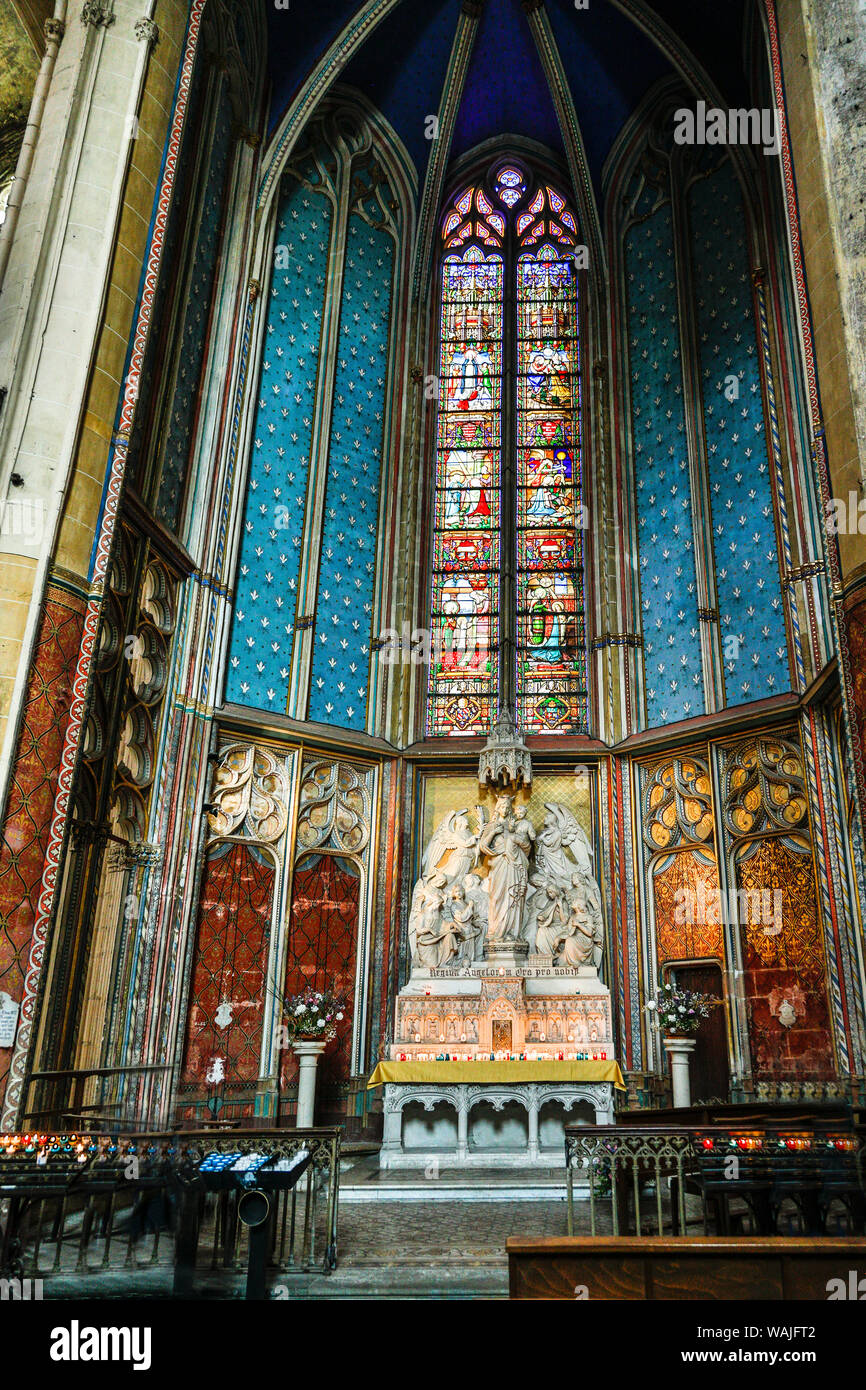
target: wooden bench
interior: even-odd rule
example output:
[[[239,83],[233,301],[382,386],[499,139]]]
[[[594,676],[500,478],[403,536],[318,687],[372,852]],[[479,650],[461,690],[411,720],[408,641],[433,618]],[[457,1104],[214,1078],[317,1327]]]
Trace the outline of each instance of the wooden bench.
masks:
[[[852,1270],[858,1279],[866,1279],[866,1237],[816,1239],[719,1237],[612,1237],[528,1238],[512,1237],[506,1241],[511,1299],[585,1299],[600,1301],[828,1300],[830,1280],[843,1280],[847,1288]]]

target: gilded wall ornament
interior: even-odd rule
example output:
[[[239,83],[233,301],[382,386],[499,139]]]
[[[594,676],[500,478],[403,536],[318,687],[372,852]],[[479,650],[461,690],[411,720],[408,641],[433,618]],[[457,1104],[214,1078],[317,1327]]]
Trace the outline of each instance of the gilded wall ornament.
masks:
[[[643,802],[643,838],[651,850],[667,850],[686,843],[701,844],[711,842],[713,835],[713,811],[710,773],[706,762],[699,758],[682,756],[664,763],[655,768],[644,789]]]
[[[789,830],[803,824],[807,813],[807,798],[803,762],[799,744],[787,738],[759,736],[748,740],[729,752],[723,775],[723,814],[726,827],[733,836],[753,835],[766,830]]]
[[[371,825],[371,794],[366,780],[357,769],[347,763],[315,760],[305,766],[301,788],[297,835],[298,852],[326,847],[360,854],[369,844]]]
[[[213,808],[208,812],[208,823],[214,838],[232,835],[244,835],[258,843],[273,844],[281,838],[288,824],[289,774],[285,762],[274,755],[270,750],[252,745],[237,743],[223,749],[213,778],[212,797]]]

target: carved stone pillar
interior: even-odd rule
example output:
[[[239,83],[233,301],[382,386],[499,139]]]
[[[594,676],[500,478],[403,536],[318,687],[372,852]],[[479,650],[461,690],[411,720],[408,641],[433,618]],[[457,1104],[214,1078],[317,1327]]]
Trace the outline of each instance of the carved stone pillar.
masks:
[[[528,1094],[527,1101],[528,1127],[528,1154],[530,1163],[537,1163],[539,1155],[539,1116],[538,1091],[536,1086],[527,1087]]]
[[[468,1152],[468,1131],[469,1105],[468,1088],[460,1085],[457,1089],[457,1152],[458,1162],[465,1160]]]

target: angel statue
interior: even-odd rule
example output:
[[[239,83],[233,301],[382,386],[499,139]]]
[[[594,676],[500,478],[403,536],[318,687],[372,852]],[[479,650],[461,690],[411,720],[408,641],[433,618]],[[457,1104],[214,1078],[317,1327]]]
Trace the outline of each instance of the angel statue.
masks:
[[[444,873],[450,883],[461,882],[477,862],[479,834],[484,825],[484,809],[479,805],[475,807],[478,820],[478,834],[470,828],[468,807],[450,813],[440,821],[431,838],[422,862],[422,875],[426,876],[435,870]]]
[[[419,945],[419,939],[428,940],[436,936],[441,921],[448,881],[443,873],[433,873],[419,879],[414,888],[408,922],[408,935],[412,965],[421,964]]]
[[[593,852],[586,835],[572,812],[558,803],[545,803],[546,816],[536,842],[534,882],[550,884],[567,894],[571,915],[574,896],[579,887],[584,900],[577,912],[584,914],[592,945],[584,964],[594,961],[597,969],[601,959],[604,937],[601,891],[592,871]],[[569,916],[579,940],[573,941],[568,953],[571,957],[584,950],[582,934],[577,931],[576,918]]]
[[[546,814],[542,828],[537,837],[535,864],[536,870],[546,878],[555,881],[564,887],[570,886],[576,863],[577,868],[584,878],[592,878],[592,851],[586,836],[572,812],[562,805],[554,803],[545,803]]]
[[[483,930],[477,919],[474,902],[467,895],[462,884],[454,884],[450,890],[447,910],[458,937],[457,963],[472,963],[479,956],[483,937]],[[469,875],[467,881],[474,876]]]
[[[587,899],[581,875],[576,873],[573,878],[573,885],[569,895],[570,913],[565,933],[560,943],[561,954],[559,958],[559,964],[572,969],[587,965],[593,961],[595,944],[594,934],[587,909]]]
[[[564,893],[553,883],[540,881],[528,903],[526,935],[532,952],[547,956],[556,956],[567,928],[569,909]]]
[[[463,957],[478,949],[474,941],[470,947],[464,940],[460,922],[455,922],[455,903],[459,914],[466,911],[467,901],[472,904],[470,936],[483,932],[487,918],[487,895],[480,890],[480,878],[471,872],[477,863],[479,834],[471,829],[468,807],[449,812],[436,827],[422,859],[422,874],[414,886],[409,914],[408,933],[412,965],[429,968],[444,965],[460,951]],[[478,833],[484,827],[484,810],[477,805]],[[458,884],[462,889],[459,901],[452,892]]]

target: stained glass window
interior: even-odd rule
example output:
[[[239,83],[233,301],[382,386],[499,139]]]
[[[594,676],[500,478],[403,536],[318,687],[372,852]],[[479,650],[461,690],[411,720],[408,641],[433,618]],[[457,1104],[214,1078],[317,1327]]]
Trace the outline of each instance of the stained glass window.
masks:
[[[575,268],[570,260],[560,258],[559,249],[544,243],[538,251],[519,256],[517,268],[518,363],[517,418],[517,689],[521,727],[526,733],[573,731],[586,726],[586,665],[584,641],[582,523],[579,453],[579,375]]]
[[[462,255],[447,255],[443,263],[440,364],[440,410],[438,415],[433,568],[433,649],[429,720],[431,733],[479,734],[489,730],[497,681],[500,538],[500,460],[503,266],[501,257],[471,245]]]
[[[587,711],[583,575],[578,308],[577,274],[572,257],[578,229],[563,197],[510,163],[495,170],[488,186],[459,190],[442,217],[444,252],[441,275],[439,402],[436,444],[432,604],[433,647],[427,718],[428,735],[486,735],[501,708],[516,702],[519,723],[526,733],[585,732]],[[493,211],[493,196],[509,211]]]

